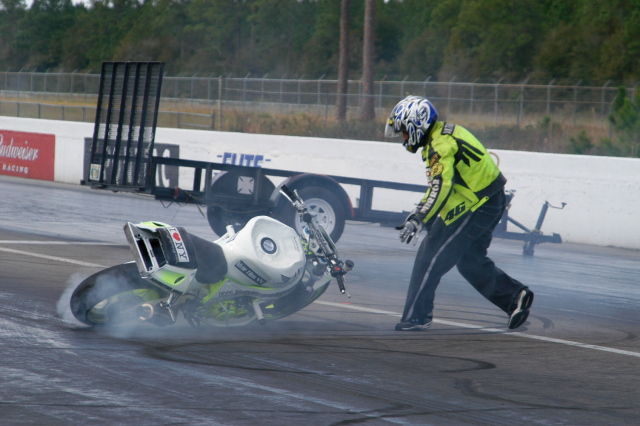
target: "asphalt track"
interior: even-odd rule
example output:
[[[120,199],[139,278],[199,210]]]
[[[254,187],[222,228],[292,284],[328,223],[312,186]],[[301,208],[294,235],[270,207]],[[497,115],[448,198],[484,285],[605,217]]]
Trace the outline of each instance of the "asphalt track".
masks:
[[[69,317],[68,289],[98,268],[130,260],[122,228],[126,221],[160,220],[181,226],[205,238],[216,238],[195,206],[164,205],[147,197],[93,190],[83,187],[0,177],[0,400],[0,424],[72,425],[77,424],[302,425],[364,424],[461,425],[467,424],[624,425],[640,423],[640,314],[640,252],[570,244],[545,244],[537,246],[534,257],[522,257],[520,241],[495,240],[489,253],[499,266],[531,287],[536,296],[529,321],[515,331],[506,331],[506,315],[482,298],[454,270],[445,276],[437,292],[435,325],[427,332],[405,333],[392,331],[401,312],[416,247],[399,244],[396,231],[368,223],[349,222],[338,245],[343,257],[352,259],[356,266],[346,278],[351,299],[340,294],[334,284],[315,304],[281,321],[240,329],[192,329],[182,323],[162,329],[145,323],[134,328],[102,331],[85,328]]]

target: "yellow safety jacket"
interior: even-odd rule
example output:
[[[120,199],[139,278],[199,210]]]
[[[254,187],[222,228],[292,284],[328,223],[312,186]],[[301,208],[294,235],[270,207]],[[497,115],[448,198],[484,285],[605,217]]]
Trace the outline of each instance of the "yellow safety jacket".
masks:
[[[503,190],[506,180],[483,145],[467,130],[461,126],[446,123],[442,121],[437,121],[428,137],[428,141],[422,151],[422,158],[426,163],[429,188],[421,201],[420,212],[424,217],[424,223],[430,223],[438,214],[447,225],[452,223],[468,212],[474,211],[487,201],[490,197],[499,191]]]

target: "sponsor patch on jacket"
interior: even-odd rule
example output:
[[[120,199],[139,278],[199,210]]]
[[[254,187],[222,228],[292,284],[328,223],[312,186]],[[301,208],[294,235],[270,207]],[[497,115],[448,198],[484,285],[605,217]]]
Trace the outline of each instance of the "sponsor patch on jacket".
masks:
[[[430,158],[429,163],[429,167],[433,167],[433,165],[439,161],[441,157],[440,156],[438,153],[436,153]]]
[[[435,164],[431,168],[432,173],[432,177],[435,177],[443,173],[443,165],[439,162]]]
[[[442,132],[443,135],[452,135],[454,131],[455,127],[455,125],[453,124],[445,123]]]
[[[432,177],[432,173],[430,167],[427,167],[426,170],[427,186],[431,186],[433,178]]]
[[[450,221],[452,220],[461,214],[466,210],[466,207],[464,202],[463,202],[458,205],[450,210],[447,214],[445,218],[445,221]]]

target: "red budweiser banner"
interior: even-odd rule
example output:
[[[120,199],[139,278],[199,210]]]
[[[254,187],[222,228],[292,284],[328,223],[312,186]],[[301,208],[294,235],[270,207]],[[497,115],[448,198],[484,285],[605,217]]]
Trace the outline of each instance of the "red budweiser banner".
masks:
[[[51,134],[45,134],[0,130],[0,174],[14,176],[53,181],[54,177],[55,147],[55,135]]]

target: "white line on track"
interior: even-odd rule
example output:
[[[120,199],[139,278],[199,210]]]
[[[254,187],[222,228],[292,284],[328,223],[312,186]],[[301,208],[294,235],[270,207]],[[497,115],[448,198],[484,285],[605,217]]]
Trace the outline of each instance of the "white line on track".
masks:
[[[518,332],[514,332],[503,329],[491,328],[444,320],[434,319],[433,322],[441,324],[463,328],[472,329],[494,333],[501,333],[505,335],[520,337],[548,342],[561,344],[612,353],[640,358],[640,353],[624,350],[566,340],[528,334]],[[394,312],[368,308],[355,305],[321,301],[315,301],[314,303],[335,307],[360,311],[365,312],[401,317],[402,314]]]
[[[30,252],[20,250],[16,250],[3,247],[0,247],[0,251],[5,252],[23,255],[29,256],[51,260],[83,266],[92,267],[106,267],[102,265],[70,259],[60,257],[52,256]]]
[[[105,242],[85,242],[63,241],[44,241],[36,240],[32,241],[18,240],[0,240],[0,245],[5,244],[12,244],[35,245],[82,245],[105,246],[116,246],[120,245],[124,246],[125,244]]]
[[[500,333],[509,336],[513,336],[578,347],[629,356],[640,358],[640,353],[601,346],[566,340],[509,331],[504,329],[490,328],[468,324],[438,319],[434,319],[433,322],[446,325],[495,333]],[[0,247],[0,251],[36,257],[90,267],[105,267],[107,266],[69,259]],[[313,303],[329,306],[357,311],[401,317],[400,313],[375,309],[349,304],[320,301],[317,300]],[[88,243],[58,242],[58,244],[105,245],[116,245],[111,243]],[[51,242],[31,242],[34,243],[51,244]],[[9,242],[0,240],[0,244]]]

